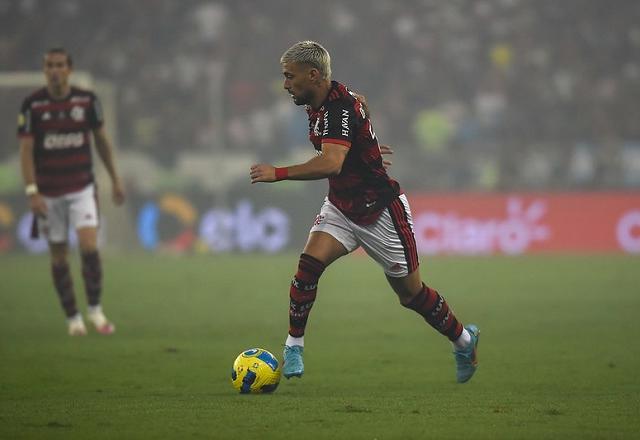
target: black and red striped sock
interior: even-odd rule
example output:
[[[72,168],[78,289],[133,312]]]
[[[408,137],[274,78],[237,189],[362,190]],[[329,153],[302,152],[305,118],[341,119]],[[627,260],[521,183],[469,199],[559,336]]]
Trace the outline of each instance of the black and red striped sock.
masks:
[[[78,313],[76,305],[75,296],[72,278],[70,272],[69,266],[66,262],[62,264],[52,264],[51,269],[54,285],[65,314],[68,318],[74,316]]]
[[[95,306],[100,304],[100,299],[102,287],[102,270],[100,257],[97,251],[82,254],[82,273],[84,281],[86,295],[90,306]]]
[[[460,336],[463,330],[463,326],[457,319],[444,298],[435,290],[423,284],[423,288],[418,294],[413,297],[409,303],[402,305],[415,311],[419,314],[434,328],[442,334],[446,336],[452,341],[456,341]]]
[[[305,253],[301,254],[297,272],[291,283],[290,292],[289,323],[289,334],[294,337],[303,337],[308,317],[316,297],[318,281],[325,268],[325,264],[319,260]]]

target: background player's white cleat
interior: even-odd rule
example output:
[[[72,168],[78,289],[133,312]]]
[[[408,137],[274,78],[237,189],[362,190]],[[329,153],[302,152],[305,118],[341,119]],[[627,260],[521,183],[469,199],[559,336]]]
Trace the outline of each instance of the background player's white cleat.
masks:
[[[83,336],[87,334],[87,330],[81,315],[77,313],[77,315],[67,320],[68,328],[68,334],[71,336]]]
[[[88,316],[89,321],[92,322],[95,327],[97,332],[105,335],[109,335],[115,332],[115,325],[108,320],[101,310],[96,310],[94,311],[89,311]]]

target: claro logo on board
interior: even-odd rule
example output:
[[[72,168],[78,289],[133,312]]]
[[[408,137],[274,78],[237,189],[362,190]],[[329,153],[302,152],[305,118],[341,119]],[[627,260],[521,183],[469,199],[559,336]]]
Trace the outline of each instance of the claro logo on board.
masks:
[[[438,213],[430,211],[423,212],[414,218],[414,229],[419,252],[425,254],[463,254],[470,255],[500,253],[513,255],[524,253],[533,242],[546,240],[550,234],[549,226],[539,223],[547,209],[546,203],[541,200],[534,201],[527,206],[519,198],[511,198],[507,200],[506,217],[482,219],[471,217],[463,217],[454,213]]]
[[[425,254],[487,255],[496,254],[514,255],[543,252],[564,253],[621,252],[640,255],[640,192],[599,193],[517,195],[471,194],[418,195],[412,202],[414,229],[419,252]],[[131,212],[130,224],[111,227],[102,220],[100,231],[103,243],[123,243],[123,234],[129,226],[136,225],[137,242],[126,244],[154,251],[210,253],[233,252],[278,252],[300,244],[291,243],[291,224],[309,221],[292,206],[259,206],[246,199],[233,201],[227,206],[199,207],[185,195],[165,193],[151,200],[144,200]],[[0,254],[23,250],[33,253],[47,252],[47,244],[42,235],[39,240],[30,240],[32,216],[21,196],[10,202],[0,200]],[[71,234],[71,245],[75,244],[75,234]]]

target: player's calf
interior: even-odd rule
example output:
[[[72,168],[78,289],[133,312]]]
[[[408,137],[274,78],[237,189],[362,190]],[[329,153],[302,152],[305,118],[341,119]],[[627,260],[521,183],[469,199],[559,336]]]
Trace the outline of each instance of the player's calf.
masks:
[[[69,266],[66,262],[61,263],[54,263],[51,267],[51,272],[55,288],[59,298],[60,303],[64,311],[67,318],[70,319],[78,314],[75,297],[74,288]]]
[[[455,315],[444,298],[435,290],[423,284],[423,289],[407,303],[403,303],[403,306],[413,310],[419,314],[434,328],[439,332],[450,339],[454,343],[464,331],[462,324],[457,319]]]

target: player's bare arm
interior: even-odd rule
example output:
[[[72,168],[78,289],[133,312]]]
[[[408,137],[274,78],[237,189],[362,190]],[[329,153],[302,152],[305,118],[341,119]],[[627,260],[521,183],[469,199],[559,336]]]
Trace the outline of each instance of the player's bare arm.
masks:
[[[112,196],[113,202],[117,205],[121,205],[125,199],[125,193],[122,184],[116,171],[113,156],[113,148],[107,135],[104,126],[93,130],[96,148],[101,159],[111,179],[112,185]]]
[[[29,199],[30,209],[35,215],[43,217],[46,216],[47,208],[43,198],[39,193],[36,185],[35,172],[35,167],[33,161],[34,138],[30,136],[25,136],[20,139],[20,148],[21,168],[25,185],[25,191]]]
[[[291,180],[319,180],[330,176],[339,174],[349,149],[345,146],[339,144],[327,143],[322,143],[322,154],[314,157],[308,161],[302,164],[286,167],[285,176],[277,175],[283,168],[277,168],[268,164],[257,164],[252,166],[250,170],[251,183],[266,182],[273,182],[286,179]]]

